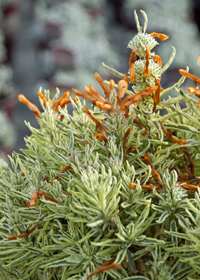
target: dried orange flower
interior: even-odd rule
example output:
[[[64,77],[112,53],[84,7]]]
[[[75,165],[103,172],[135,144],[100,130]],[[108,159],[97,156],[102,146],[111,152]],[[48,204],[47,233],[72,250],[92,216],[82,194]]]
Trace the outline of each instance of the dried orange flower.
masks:
[[[128,129],[124,135],[123,140],[122,146],[123,148],[123,156],[125,162],[126,160],[125,152],[126,154],[125,149],[126,140],[131,131],[131,128],[128,128]]]
[[[160,124],[163,131],[168,138],[172,141],[180,145],[185,145],[187,142],[187,140],[183,139],[177,139],[171,135],[171,133],[164,128],[163,124],[159,121]]]
[[[166,190],[165,186],[162,181],[159,173],[157,172],[156,171],[149,158],[149,155],[146,153],[145,153],[143,162],[146,164],[151,166],[151,172],[152,176],[156,178],[161,185],[162,185],[163,189],[165,192],[166,194]]]
[[[17,238],[21,238],[26,237],[32,233],[37,227],[39,224],[38,222],[37,224],[30,229],[31,230],[28,229],[23,233],[22,234],[9,237],[7,237],[7,239],[12,240],[16,240]]]

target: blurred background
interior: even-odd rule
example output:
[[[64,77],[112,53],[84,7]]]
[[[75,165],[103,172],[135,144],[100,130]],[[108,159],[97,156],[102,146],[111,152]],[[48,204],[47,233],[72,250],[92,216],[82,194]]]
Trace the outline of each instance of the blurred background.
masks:
[[[25,120],[35,127],[38,126],[33,114],[25,105],[18,102],[17,95],[21,93],[40,108],[37,92],[41,86],[43,90],[50,89],[51,95],[55,93],[57,86],[62,94],[73,87],[83,92],[83,86],[91,83],[98,89],[98,85],[92,73],[98,71],[104,79],[115,78],[103,68],[102,62],[124,73],[128,71],[128,64],[130,51],[127,47],[128,43],[137,32],[134,17],[134,10],[136,10],[142,25],[143,19],[139,11],[143,10],[147,13],[149,22],[147,32],[159,32],[169,35],[169,39],[163,42],[154,51],[161,56],[164,65],[168,60],[172,51],[171,45],[176,48],[177,54],[171,67],[162,77],[162,87],[171,86],[180,76],[177,69],[189,66],[190,72],[198,76],[200,71],[197,60],[200,55],[200,0],[189,0],[87,0],[0,0],[0,157],[13,151],[19,152],[19,149],[25,147],[23,138],[30,133],[23,121]],[[183,89],[187,91],[188,81]],[[72,108],[68,105],[68,109],[71,113]]]

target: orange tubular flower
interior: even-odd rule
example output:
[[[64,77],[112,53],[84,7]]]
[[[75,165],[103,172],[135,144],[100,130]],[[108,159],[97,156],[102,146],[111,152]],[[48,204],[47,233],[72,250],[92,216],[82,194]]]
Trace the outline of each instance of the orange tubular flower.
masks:
[[[103,140],[105,143],[106,145],[108,142],[108,141],[106,137],[102,134],[98,133],[95,133],[94,136],[96,138],[99,140]]]
[[[107,134],[105,129],[99,120],[98,120],[94,117],[92,115],[89,111],[87,107],[83,106],[86,114],[94,121],[96,125],[96,129],[99,129],[106,138]]]
[[[177,139],[171,135],[171,133],[165,129],[161,122],[159,121],[160,124],[163,131],[168,138],[175,143],[179,144],[180,145],[185,145],[187,142],[187,140],[183,139]]]
[[[155,81],[155,86],[157,86],[157,87],[153,96],[154,103],[153,112],[157,111],[156,110],[156,106],[159,104],[160,104],[161,99],[160,98],[161,87],[160,83],[154,75],[151,75],[154,77]]]
[[[35,116],[36,120],[38,120],[38,119],[42,114],[38,108],[37,106],[32,103],[22,94],[18,95],[18,100],[23,103],[27,105],[28,108],[32,111],[33,111],[33,112]]]
[[[129,81],[127,74],[125,72],[123,79],[124,80],[128,83]]]
[[[110,92],[112,92],[114,88],[115,84],[114,80],[112,78],[109,83]]]
[[[107,104],[98,101],[97,100],[94,104],[100,109],[106,112],[113,113],[114,113],[114,107],[113,109],[112,105],[105,103]]]
[[[181,69],[179,69],[179,72],[182,76],[192,79],[195,83],[196,84],[200,85],[200,79],[197,77],[189,73],[185,70]]]
[[[88,275],[87,280],[88,280],[93,276],[99,274],[101,272],[102,272],[112,269],[119,269],[121,265],[117,263],[112,264],[107,266],[102,266],[93,271],[92,273]]]
[[[136,118],[134,118],[133,122],[138,125],[140,129],[143,129],[144,128]],[[144,133],[141,135],[145,136],[147,133],[147,129],[145,129]]]
[[[59,173],[63,173],[67,171],[72,169],[72,167],[68,165],[68,166],[65,167],[58,172]],[[58,176],[58,175],[56,175],[53,180],[60,178]],[[74,140],[75,140],[75,139],[74,138]],[[77,139],[76,138],[76,140],[77,140]]]
[[[190,94],[194,94],[198,97],[200,98],[200,89],[197,89],[190,87],[188,88],[187,88]]]
[[[197,108],[200,108],[200,89],[197,89],[190,87],[188,88],[187,88],[190,93],[190,94],[194,94],[199,98]]]
[[[190,180],[195,178],[194,174],[187,168],[184,161],[182,157],[181,158],[182,164],[182,168],[180,168],[181,171],[187,174],[188,174],[188,176]]]
[[[157,182],[150,178],[147,183],[150,184],[154,185],[155,187],[156,185],[156,190],[160,189],[161,188],[159,184]]]
[[[31,206],[30,207],[36,206],[37,200],[39,196],[44,196],[46,199],[56,203],[58,203],[58,201],[54,198],[38,190],[39,191],[34,192],[32,195],[32,196],[29,206],[27,204],[27,207]]]
[[[140,93],[142,97],[146,97],[150,96],[150,94],[154,92],[157,88],[157,85],[153,86],[152,86],[145,88],[145,90],[141,92]]]
[[[73,92],[76,96],[81,97],[93,103],[98,100],[97,99],[97,98],[91,95],[89,95],[73,88],[72,87]]]
[[[121,265],[118,263],[114,263],[115,259],[114,257],[113,259],[111,259],[105,262],[104,263],[103,265],[96,269],[91,273],[88,275],[87,280],[88,280],[93,276],[99,274],[101,272],[102,272],[112,269],[119,269]],[[124,258],[124,262],[126,259],[127,258]]]
[[[121,106],[122,108],[124,105],[124,104],[131,100],[133,100],[133,103],[141,100],[139,99],[142,97],[147,97],[157,89],[157,85],[154,86],[151,86],[144,89],[144,91],[134,94],[128,95],[122,103]],[[137,101],[134,101],[135,100]]]
[[[193,161],[191,156],[189,152],[184,148],[180,148],[180,149],[186,156],[190,164],[190,168],[191,172],[195,178],[194,174],[195,170],[195,166],[194,161]]]
[[[57,203],[59,202],[54,198],[40,191],[37,191],[40,196],[44,196],[47,200]]]
[[[104,83],[100,75],[98,74],[100,73],[95,72],[94,75],[95,78],[99,83],[105,94],[107,99],[109,100],[109,97],[111,93],[110,89],[108,89],[106,85]]]
[[[127,112],[128,109],[130,105],[131,105],[136,102],[140,101],[141,97],[141,93],[136,93],[138,94],[132,94],[126,97],[124,101],[122,103],[120,109],[121,112]]]
[[[98,101],[102,102],[103,103],[107,103],[109,102],[105,99],[107,98],[105,98],[100,94],[99,93],[90,83],[89,88],[89,89],[92,95],[96,97]]]
[[[169,37],[170,36],[160,33],[153,32],[149,34],[153,37],[155,37],[161,40],[162,41],[163,41],[169,38]]]
[[[125,162],[126,160],[125,152],[126,154],[125,149],[126,140],[131,131],[131,128],[128,128],[128,129],[125,134],[124,133],[122,148],[123,146],[123,156]]]
[[[136,150],[136,148],[132,146],[131,146],[127,149],[126,154],[132,153],[131,152],[135,150]]]
[[[141,185],[141,188],[144,190],[152,191],[153,189],[153,187],[149,185]],[[137,184],[132,182],[129,184],[129,188],[132,189],[136,189]]]
[[[155,63],[159,64],[160,67],[162,67],[162,60],[159,55],[151,55],[152,58]]]
[[[43,100],[43,104],[44,108],[46,108],[46,104],[48,101],[44,95],[43,96],[42,92],[38,91],[38,96]]]
[[[130,77],[131,84],[132,83],[134,83],[136,78],[134,67],[134,63],[137,59],[136,54],[136,48],[134,48],[131,53],[129,61]]]
[[[120,105],[123,98],[128,88],[128,82],[124,80],[120,80],[118,83],[118,87],[117,102],[117,107]]]
[[[39,197],[38,191],[37,191],[33,193],[32,196],[31,200],[29,204],[30,207],[32,207],[36,205],[38,197]]]
[[[24,233],[23,233],[19,235],[8,237],[7,238],[7,239],[12,240],[16,240],[17,238],[21,238],[26,237],[32,233],[37,227],[39,224],[38,222],[36,225],[29,230],[28,228]]]
[[[64,93],[62,97],[55,101],[54,105],[52,107],[53,110],[55,110],[55,112],[58,112],[58,109],[61,103],[65,100],[66,100],[66,99],[70,101],[70,100],[66,98],[68,98],[70,94],[70,92],[68,91]]]
[[[143,162],[146,164],[151,166],[151,172],[152,176],[156,178],[162,186],[164,191],[165,191],[165,193],[167,192],[165,186],[162,181],[159,173],[155,171],[155,169],[151,162],[150,163],[149,155],[146,153],[145,153]]]
[[[67,104],[71,103],[71,100],[69,99],[62,99],[60,102],[59,106],[62,108]],[[76,104],[77,100],[76,98],[72,98],[72,99]]]
[[[150,75],[149,64],[149,60],[150,54],[148,46],[146,44],[146,53],[145,57],[146,61],[145,64],[146,68],[143,72],[143,76],[145,77],[149,77]]]
[[[195,185],[185,182],[184,182],[180,184],[181,187],[187,190],[187,193],[193,193],[198,190],[198,189],[200,186],[200,184]]]

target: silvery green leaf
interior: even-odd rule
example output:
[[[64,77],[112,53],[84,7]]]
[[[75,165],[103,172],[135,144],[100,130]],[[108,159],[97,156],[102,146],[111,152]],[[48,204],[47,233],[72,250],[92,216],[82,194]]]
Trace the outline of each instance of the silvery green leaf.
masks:
[[[156,222],[161,224],[162,223],[168,218],[171,213],[171,211],[167,210],[166,211],[165,210]]]

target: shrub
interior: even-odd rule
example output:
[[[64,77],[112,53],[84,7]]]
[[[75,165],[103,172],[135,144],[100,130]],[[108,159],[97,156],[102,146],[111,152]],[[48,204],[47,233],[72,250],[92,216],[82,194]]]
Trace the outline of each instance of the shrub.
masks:
[[[192,79],[196,85],[200,85],[200,80],[186,70],[179,70],[182,76],[178,82],[170,88],[162,89],[160,83],[161,77],[173,60],[175,53],[174,49],[168,63],[162,67],[162,59],[151,51],[158,44],[155,38],[167,39],[167,35],[155,33],[146,34],[147,20],[146,14],[142,11],[145,21],[143,30],[135,12],[138,34],[127,44],[131,51],[128,76],[104,65],[107,69],[121,79],[117,84],[112,80],[104,83],[97,72],[94,77],[100,84],[106,96],[101,96],[92,86],[84,87],[85,93],[75,89],[73,91],[77,97],[71,100],[68,91],[58,100],[59,89],[52,101],[48,91],[38,93],[43,109],[43,113],[23,96],[19,95],[19,100],[27,105],[34,113],[41,127],[37,129],[26,123],[33,135],[25,139],[27,148],[20,154],[13,153],[10,159],[11,167],[1,161],[0,186],[0,255],[0,279],[21,279],[26,280],[63,279],[114,279],[139,280],[152,279],[164,280],[199,279],[200,271],[200,243],[199,236],[200,198],[199,185],[200,163],[199,136],[200,119],[199,102],[188,94],[183,92],[180,87],[186,77]],[[174,89],[179,92],[180,96],[166,100],[160,98]],[[80,103],[79,97],[83,97],[94,105],[90,110]],[[74,108],[73,116],[68,114],[66,104],[71,102]],[[199,89],[189,87],[189,91],[199,97]],[[183,110],[179,105],[180,100],[185,100],[186,106]],[[159,113],[161,109],[168,111],[164,116]]]

